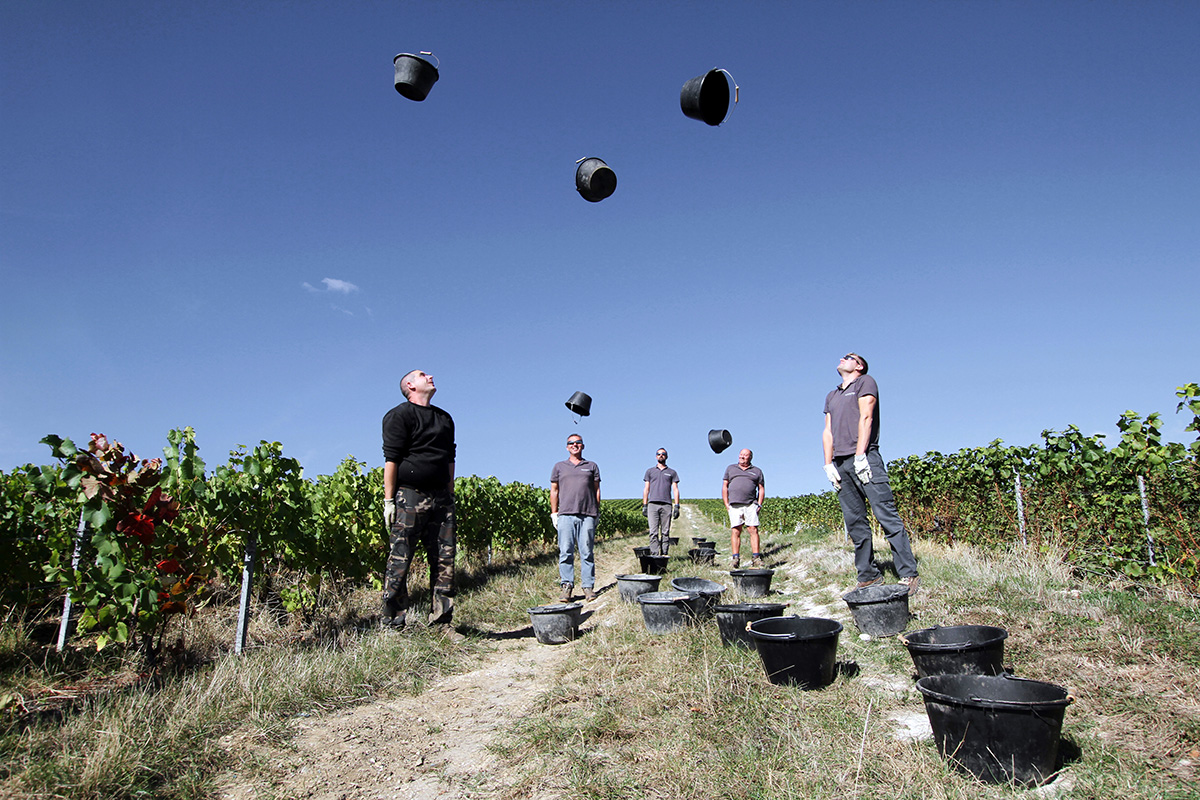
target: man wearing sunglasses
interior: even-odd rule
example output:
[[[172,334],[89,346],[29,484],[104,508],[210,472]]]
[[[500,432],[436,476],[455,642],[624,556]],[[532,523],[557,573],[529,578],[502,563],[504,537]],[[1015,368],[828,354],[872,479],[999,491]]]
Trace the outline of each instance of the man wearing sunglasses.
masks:
[[[656,455],[656,464],[647,470],[644,476],[643,515],[647,517],[649,525],[649,554],[653,556],[669,556],[669,534],[672,518],[678,518],[680,507],[679,491],[678,487],[679,477],[675,470],[667,466],[668,452],[663,448],[658,448]]]
[[[585,601],[595,600],[594,584],[595,579],[594,544],[595,529],[600,510],[600,474],[598,465],[583,458],[584,443],[580,435],[571,433],[566,442],[568,458],[555,464],[552,470],[549,496],[551,515],[558,534],[559,558],[560,602],[570,602],[575,583],[574,564],[575,551],[579,551],[581,576]]]
[[[874,560],[872,534],[867,514],[866,500],[884,532],[893,553],[894,565],[901,583],[909,587],[910,593],[915,593],[919,584],[917,565],[907,532],[898,514],[886,471],[878,446],[880,421],[877,383],[869,374],[866,358],[852,352],[842,357],[837,368],[842,382],[826,397],[823,442],[825,473],[837,492],[848,534],[854,545],[859,588],[883,583],[883,576]]]

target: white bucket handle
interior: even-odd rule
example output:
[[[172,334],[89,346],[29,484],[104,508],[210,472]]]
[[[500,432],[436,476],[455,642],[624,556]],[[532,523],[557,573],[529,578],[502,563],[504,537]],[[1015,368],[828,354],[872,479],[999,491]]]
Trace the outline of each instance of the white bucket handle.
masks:
[[[734,88],[733,106],[737,104],[740,87],[729,71],[723,68],[716,68],[715,71],[722,73],[726,76],[729,82],[733,84]],[[728,119],[729,115],[732,111],[732,106],[730,106],[725,116],[719,124],[723,124]]]
[[[434,55],[431,51],[418,51],[419,55],[432,57],[436,63],[434,64],[436,70],[437,68],[440,72],[440,59]]]

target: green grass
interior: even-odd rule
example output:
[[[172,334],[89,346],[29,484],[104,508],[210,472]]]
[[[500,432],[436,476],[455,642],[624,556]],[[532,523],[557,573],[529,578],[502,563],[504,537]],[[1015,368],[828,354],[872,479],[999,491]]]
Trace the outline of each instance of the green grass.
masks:
[[[764,535],[764,549],[776,570],[773,599],[791,603],[788,613],[830,615],[845,621],[837,658],[847,666],[830,687],[810,692],[768,683],[757,653],[721,646],[714,624],[657,637],[646,632],[638,607],[619,602],[611,589],[602,620],[576,642],[528,716],[503,733],[495,747],[515,778],[504,797],[818,798],[1029,798],[1030,791],[981,784],[948,768],[931,741],[902,737],[901,721],[924,715],[907,650],[894,638],[861,640],[839,595],[854,581],[850,550],[841,533],[806,529]],[[366,626],[377,595],[364,589],[345,593],[308,622],[258,615],[251,629],[253,649],[241,659],[227,653],[233,625],[228,610],[188,623],[189,654],[153,681],[139,679],[118,651],[54,653],[34,624],[9,619],[0,638],[0,693],[10,695],[0,736],[0,798],[203,798],[215,796],[214,776],[232,773],[250,780],[270,772],[273,752],[287,752],[295,715],[318,715],[380,698],[419,693],[439,676],[469,669],[495,644],[480,636],[453,645],[425,630],[385,636]],[[1185,594],[1097,582],[1078,576],[1053,555],[989,552],[916,543],[924,587],[911,606],[918,616],[909,629],[948,624],[996,624],[1009,630],[1005,660],[1019,675],[1065,685],[1077,699],[1065,714],[1064,751],[1076,754],[1053,787],[1057,797],[1135,799],[1200,797],[1200,603]],[[456,621],[467,631],[519,631],[530,624],[526,609],[555,599],[555,555],[536,551],[520,560],[462,569]],[[641,539],[624,538],[598,545],[600,563],[633,562],[629,549]],[[680,561],[671,571],[729,583],[726,573]],[[721,524],[703,522],[723,554],[729,543]],[[416,603],[428,596],[420,568],[412,569]],[[73,686],[79,698],[50,701]]]

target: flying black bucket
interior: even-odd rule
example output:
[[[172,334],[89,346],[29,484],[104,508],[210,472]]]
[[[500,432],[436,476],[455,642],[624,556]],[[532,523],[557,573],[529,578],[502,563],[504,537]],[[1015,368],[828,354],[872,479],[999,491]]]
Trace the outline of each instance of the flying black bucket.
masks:
[[[575,180],[577,189],[582,197],[590,202],[600,202],[614,193],[617,183],[615,173],[603,160],[593,157],[579,159]]]
[[[993,626],[971,625],[925,628],[899,637],[908,650],[920,678],[941,674],[974,674],[997,675],[1003,672],[1004,642],[1008,635],[1005,629]]]
[[[716,453],[720,453],[729,447],[732,443],[732,437],[728,430],[718,429],[712,429],[708,435],[708,442],[711,449]]]
[[[591,400],[590,396],[583,392],[577,391],[565,403],[566,407],[573,412],[581,416],[589,416]]]
[[[1054,684],[1017,678],[1007,674],[996,676],[946,674],[922,678],[915,684],[922,695],[939,752],[957,768],[989,783],[1015,783],[1028,786],[1042,783],[1054,775],[1065,709],[1074,699],[1064,688]]]
[[[899,584],[892,585],[873,585],[853,590],[843,595],[843,599],[847,604],[857,627],[864,633],[874,637],[883,637],[892,636],[902,632],[906,628],[911,617],[908,603],[909,587]]]
[[[401,53],[394,57],[394,81],[396,90],[403,96],[414,101],[423,101],[439,77],[438,67],[421,56],[432,56],[431,52],[421,51],[420,55]]]
[[[702,121],[711,126],[718,126],[727,118],[730,104],[730,85],[733,81],[732,77],[725,69],[714,69],[703,75],[689,80],[683,85],[680,95],[680,105],[685,116]],[[737,87],[734,83],[734,103],[737,103]]]

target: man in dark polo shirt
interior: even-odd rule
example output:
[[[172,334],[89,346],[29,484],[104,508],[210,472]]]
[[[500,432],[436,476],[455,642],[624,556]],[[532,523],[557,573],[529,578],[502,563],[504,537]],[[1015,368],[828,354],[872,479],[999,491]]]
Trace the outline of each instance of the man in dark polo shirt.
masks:
[[[560,600],[567,603],[571,600],[574,587],[574,554],[577,549],[580,555],[582,584],[586,602],[595,599],[594,585],[595,579],[594,546],[595,529],[600,509],[600,474],[598,465],[583,458],[584,442],[579,434],[571,434],[567,440],[568,459],[556,463],[552,469],[549,500],[552,519],[557,529],[559,550],[559,576],[561,589]]]
[[[765,498],[765,481],[761,469],[752,465],[753,452],[748,449],[741,449],[737,463],[729,466],[724,473],[722,485],[722,498],[730,518],[731,532],[731,569],[738,569],[740,565],[740,546],[743,526],[750,532],[752,566],[757,567],[762,565],[758,527],[759,523],[758,513]]]
[[[669,533],[672,519],[678,517],[680,505],[678,484],[679,478],[675,470],[667,466],[668,452],[663,448],[658,448],[656,455],[656,464],[647,470],[644,476],[643,515],[647,517],[649,525],[649,554],[653,556],[669,556]]]
[[[432,376],[420,370],[412,370],[399,382],[406,401],[388,411],[382,422],[384,465],[384,519],[389,531],[390,551],[383,578],[382,625],[399,629],[405,625],[407,606],[407,575],[417,543],[421,543],[430,566],[431,608],[429,623],[455,637],[450,625],[453,611],[454,567],[456,548],[454,509],[454,471],[456,450],[453,420],[448,413],[429,403],[436,390]]]
[[[893,553],[895,567],[901,583],[908,586],[911,593],[915,593],[919,584],[917,565],[907,532],[898,514],[879,446],[880,413],[876,380],[868,374],[868,362],[856,353],[849,353],[842,357],[837,368],[842,381],[826,398],[823,443],[826,475],[836,489],[847,532],[854,545],[859,588],[883,582],[883,576],[874,561],[872,535],[866,509],[866,500],[886,536]]]

